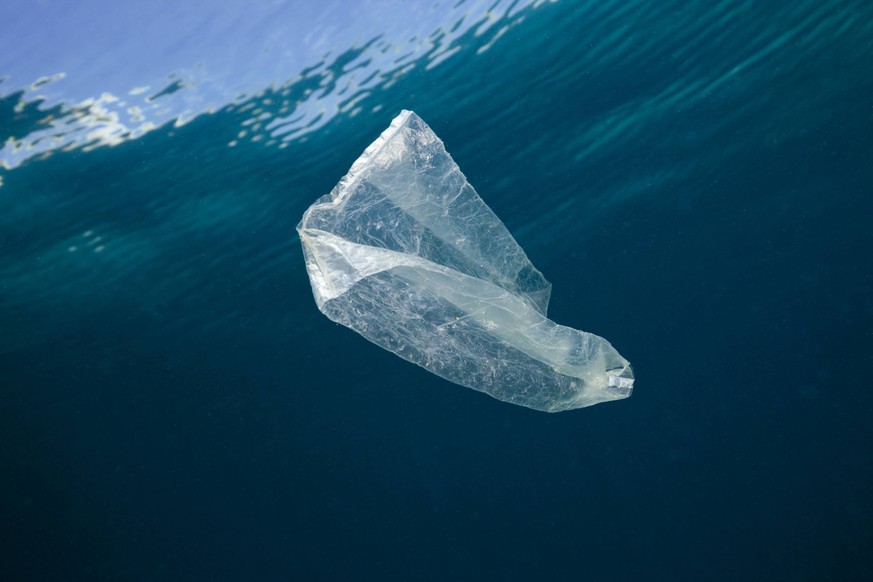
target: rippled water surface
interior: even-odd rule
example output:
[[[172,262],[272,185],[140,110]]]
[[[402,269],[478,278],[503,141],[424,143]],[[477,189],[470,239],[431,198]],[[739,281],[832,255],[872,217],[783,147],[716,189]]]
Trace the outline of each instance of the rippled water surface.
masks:
[[[272,1],[202,5],[92,1],[30,4],[5,16],[0,45],[0,514],[8,538],[10,580],[337,579],[847,580],[873,577],[869,369],[873,344],[873,143],[873,8],[866,2],[528,2]],[[400,109],[413,109],[433,128],[468,178],[554,286],[550,314],[556,321],[605,336],[634,363],[638,383],[630,400],[552,416],[517,408],[430,376],[325,319],[314,306],[294,228],[308,204],[329,190]]]

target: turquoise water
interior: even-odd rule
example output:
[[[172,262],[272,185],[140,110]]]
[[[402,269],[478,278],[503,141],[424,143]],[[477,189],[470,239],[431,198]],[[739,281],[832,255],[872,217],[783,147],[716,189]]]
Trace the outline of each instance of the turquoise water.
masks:
[[[374,3],[368,19],[327,1],[317,10],[304,3],[249,5],[247,26],[231,26],[242,14],[170,14],[167,22],[183,22],[170,43],[147,50],[121,33],[92,44],[71,38],[65,51],[0,50],[0,139],[0,456],[0,491],[10,579],[571,579],[610,580],[865,579],[873,575],[869,381],[873,320],[873,163],[873,10],[864,2],[556,3],[438,4],[426,10],[390,2]],[[531,412],[445,382],[381,350],[322,316],[314,305],[294,227],[309,204],[334,186],[361,152],[402,108],[414,110],[432,127],[470,181],[553,285],[551,318],[607,338],[634,364],[637,382],[631,399],[556,415]],[[80,52],[90,66],[55,57]]]

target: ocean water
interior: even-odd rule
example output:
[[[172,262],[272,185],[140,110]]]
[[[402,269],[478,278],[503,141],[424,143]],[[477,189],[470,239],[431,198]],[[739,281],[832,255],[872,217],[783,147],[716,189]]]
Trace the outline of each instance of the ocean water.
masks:
[[[10,16],[0,42],[0,561],[3,580],[861,580],[873,578],[873,384],[867,376],[873,352],[873,5],[866,2],[397,2],[251,2],[198,8],[90,0],[65,6],[34,3]],[[608,338],[634,365],[637,383],[630,399],[554,415],[531,411],[443,381],[324,318],[314,304],[295,227],[307,206],[330,189],[401,109],[412,109],[433,128],[466,176],[553,285],[551,319]]]

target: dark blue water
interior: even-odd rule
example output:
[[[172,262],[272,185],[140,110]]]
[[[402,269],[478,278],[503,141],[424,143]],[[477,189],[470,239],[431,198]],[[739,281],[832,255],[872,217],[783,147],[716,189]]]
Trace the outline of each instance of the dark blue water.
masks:
[[[873,11],[865,2],[559,3],[506,11],[483,33],[469,21],[455,28],[450,55],[436,65],[433,53],[398,55],[398,66],[348,88],[349,71],[374,65],[396,39],[362,36],[285,79],[212,109],[138,133],[87,117],[93,105],[37,102],[8,81],[0,85],[0,139],[6,141],[0,191],[0,568],[4,580],[484,580],[860,580],[873,578],[873,385],[867,374],[873,360]],[[513,406],[431,376],[324,318],[314,305],[294,227],[309,204],[328,191],[401,108],[413,109],[433,128],[468,178],[553,285],[551,319],[607,337],[634,365],[637,382],[629,400],[553,415]],[[195,94],[196,88],[168,79],[169,92],[151,91],[155,102]],[[60,118],[75,138],[53,144]],[[432,13],[433,29],[453,30]]]

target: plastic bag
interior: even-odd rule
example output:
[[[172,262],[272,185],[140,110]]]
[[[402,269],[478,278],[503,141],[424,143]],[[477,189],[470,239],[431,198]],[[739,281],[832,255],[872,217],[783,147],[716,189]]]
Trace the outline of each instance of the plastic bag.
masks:
[[[573,409],[630,396],[634,377],[629,363],[603,338],[554,323],[546,317],[551,286],[529,260],[511,234],[470,185],[432,130],[415,113],[404,110],[354,164],[337,186],[308,209],[297,227],[316,304],[328,318],[352,329],[379,346],[450,381],[480,391],[507,402],[549,412]]]

